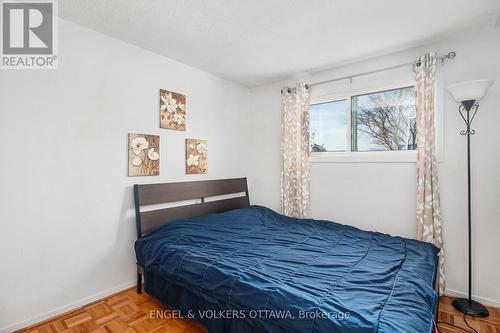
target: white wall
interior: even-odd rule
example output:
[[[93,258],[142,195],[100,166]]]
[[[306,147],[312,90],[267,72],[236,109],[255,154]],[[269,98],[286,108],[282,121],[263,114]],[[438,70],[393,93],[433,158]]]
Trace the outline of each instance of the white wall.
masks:
[[[445,41],[437,42],[431,45],[368,60],[301,78],[295,78],[251,90],[251,111],[245,121],[247,125],[247,146],[249,150],[246,173],[249,177],[252,202],[265,205],[280,210],[280,90],[283,85],[293,85],[300,79],[306,82],[313,82],[373,70],[411,61],[427,51],[435,51],[439,54],[457,51],[457,58],[446,63],[442,69],[445,86],[455,82],[480,78],[496,79],[496,83],[483,101],[473,125],[477,132],[472,141],[473,221],[474,281],[473,293],[488,304],[500,305],[500,262],[498,258],[500,239],[500,138],[498,134],[500,90],[500,30],[489,27],[452,36]],[[313,217],[329,219],[363,228],[409,237],[415,237],[416,168],[414,163],[311,163],[311,184]],[[467,291],[467,247],[465,138],[458,134],[464,125],[457,111],[457,106],[449,96],[444,94],[444,151],[439,168],[444,228],[447,280],[447,293],[460,294]],[[366,87],[373,85],[396,82],[411,74],[409,68],[403,69],[352,80],[353,87]],[[344,82],[331,86],[317,86],[312,88],[312,95],[318,95],[337,92],[347,88],[348,84]]]
[[[130,286],[135,280],[135,259],[133,249],[135,227],[131,186],[135,183],[142,183],[244,176],[240,162],[240,115],[248,112],[249,90],[204,72],[62,20],[59,20],[59,70],[0,71],[0,217],[3,238],[0,242],[0,331],[9,331],[88,302],[96,298]],[[161,175],[156,177],[127,178],[127,135],[130,131],[161,135]],[[159,129],[159,91],[160,87],[187,94],[187,132]],[[208,139],[209,155],[208,175],[186,176],[184,172],[184,141],[186,137]]]

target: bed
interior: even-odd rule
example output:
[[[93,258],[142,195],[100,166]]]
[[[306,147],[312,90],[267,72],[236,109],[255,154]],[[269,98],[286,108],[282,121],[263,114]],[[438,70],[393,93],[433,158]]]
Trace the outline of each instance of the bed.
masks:
[[[135,246],[138,268],[138,293],[143,275],[145,291],[165,304],[181,311],[184,316],[197,318],[211,332],[360,332],[432,332],[437,295],[433,288],[436,272],[437,248],[431,244],[359,229],[329,221],[289,218],[265,207],[249,205],[246,178],[236,179],[134,186],[138,237]],[[147,210],[140,207],[197,198],[199,202],[185,206]],[[205,198],[230,194],[240,192],[240,196],[209,201]]]

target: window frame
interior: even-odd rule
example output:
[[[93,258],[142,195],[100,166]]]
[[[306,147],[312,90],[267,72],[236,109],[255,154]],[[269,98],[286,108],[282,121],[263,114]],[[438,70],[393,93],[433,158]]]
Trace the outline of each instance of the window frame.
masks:
[[[347,113],[347,138],[348,150],[344,151],[314,152],[309,152],[309,161],[312,163],[352,163],[356,162],[379,163],[416,163],[417,150],[369,151],[352,151],[352,97],[357,96],[410,87],[415,87],[416,83],[414,80],[409,80],[405,81],[401,81],[395,84],[385,85],[380,85],[373,88],[355,89],[347,90],[341,93],[337,93],[319,96],[315,97],[311,97],[310,105],[337,101],[344,100],[348,100]],[[436,113],[439,112],[437,107]]]

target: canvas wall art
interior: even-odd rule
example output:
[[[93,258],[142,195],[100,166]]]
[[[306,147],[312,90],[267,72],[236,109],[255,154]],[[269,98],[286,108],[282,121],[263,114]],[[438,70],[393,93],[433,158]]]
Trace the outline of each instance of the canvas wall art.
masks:
[[[182,94],[160,89],[160,127],[165,129],[169,129],[185,131],[186,129],[186,96]]]
[[[198,139],[186,139],[186,174],[205,174],[207,171],[207,141]]]
[[[160,137],[155,135],[138,134],[134,133],[129,133],[128,156],[129,161],[128,164],[128,176],[154,176],[159,175],[160,155]]]

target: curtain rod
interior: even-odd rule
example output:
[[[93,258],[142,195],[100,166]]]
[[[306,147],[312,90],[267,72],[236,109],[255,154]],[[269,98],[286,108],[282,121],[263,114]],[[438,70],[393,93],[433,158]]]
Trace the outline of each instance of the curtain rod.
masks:
[[[332,82],[355,78],[389,70],[408,66],[416,64],[419,65],[419,60],[416,61],[397,65],[396,65],[379,69],[361,73],[356,74],[327,80],[315,82],[306,85],[307,88]],[[457,53],[452,51],[447,54],[443,55],[437,57],[437,60],[441,60],[443,64],[446,59],[454,59]],[[290,88],[288,88],[288,92],[291,92],[293,90]],[[282,91],[283,93],[283,88]]]

